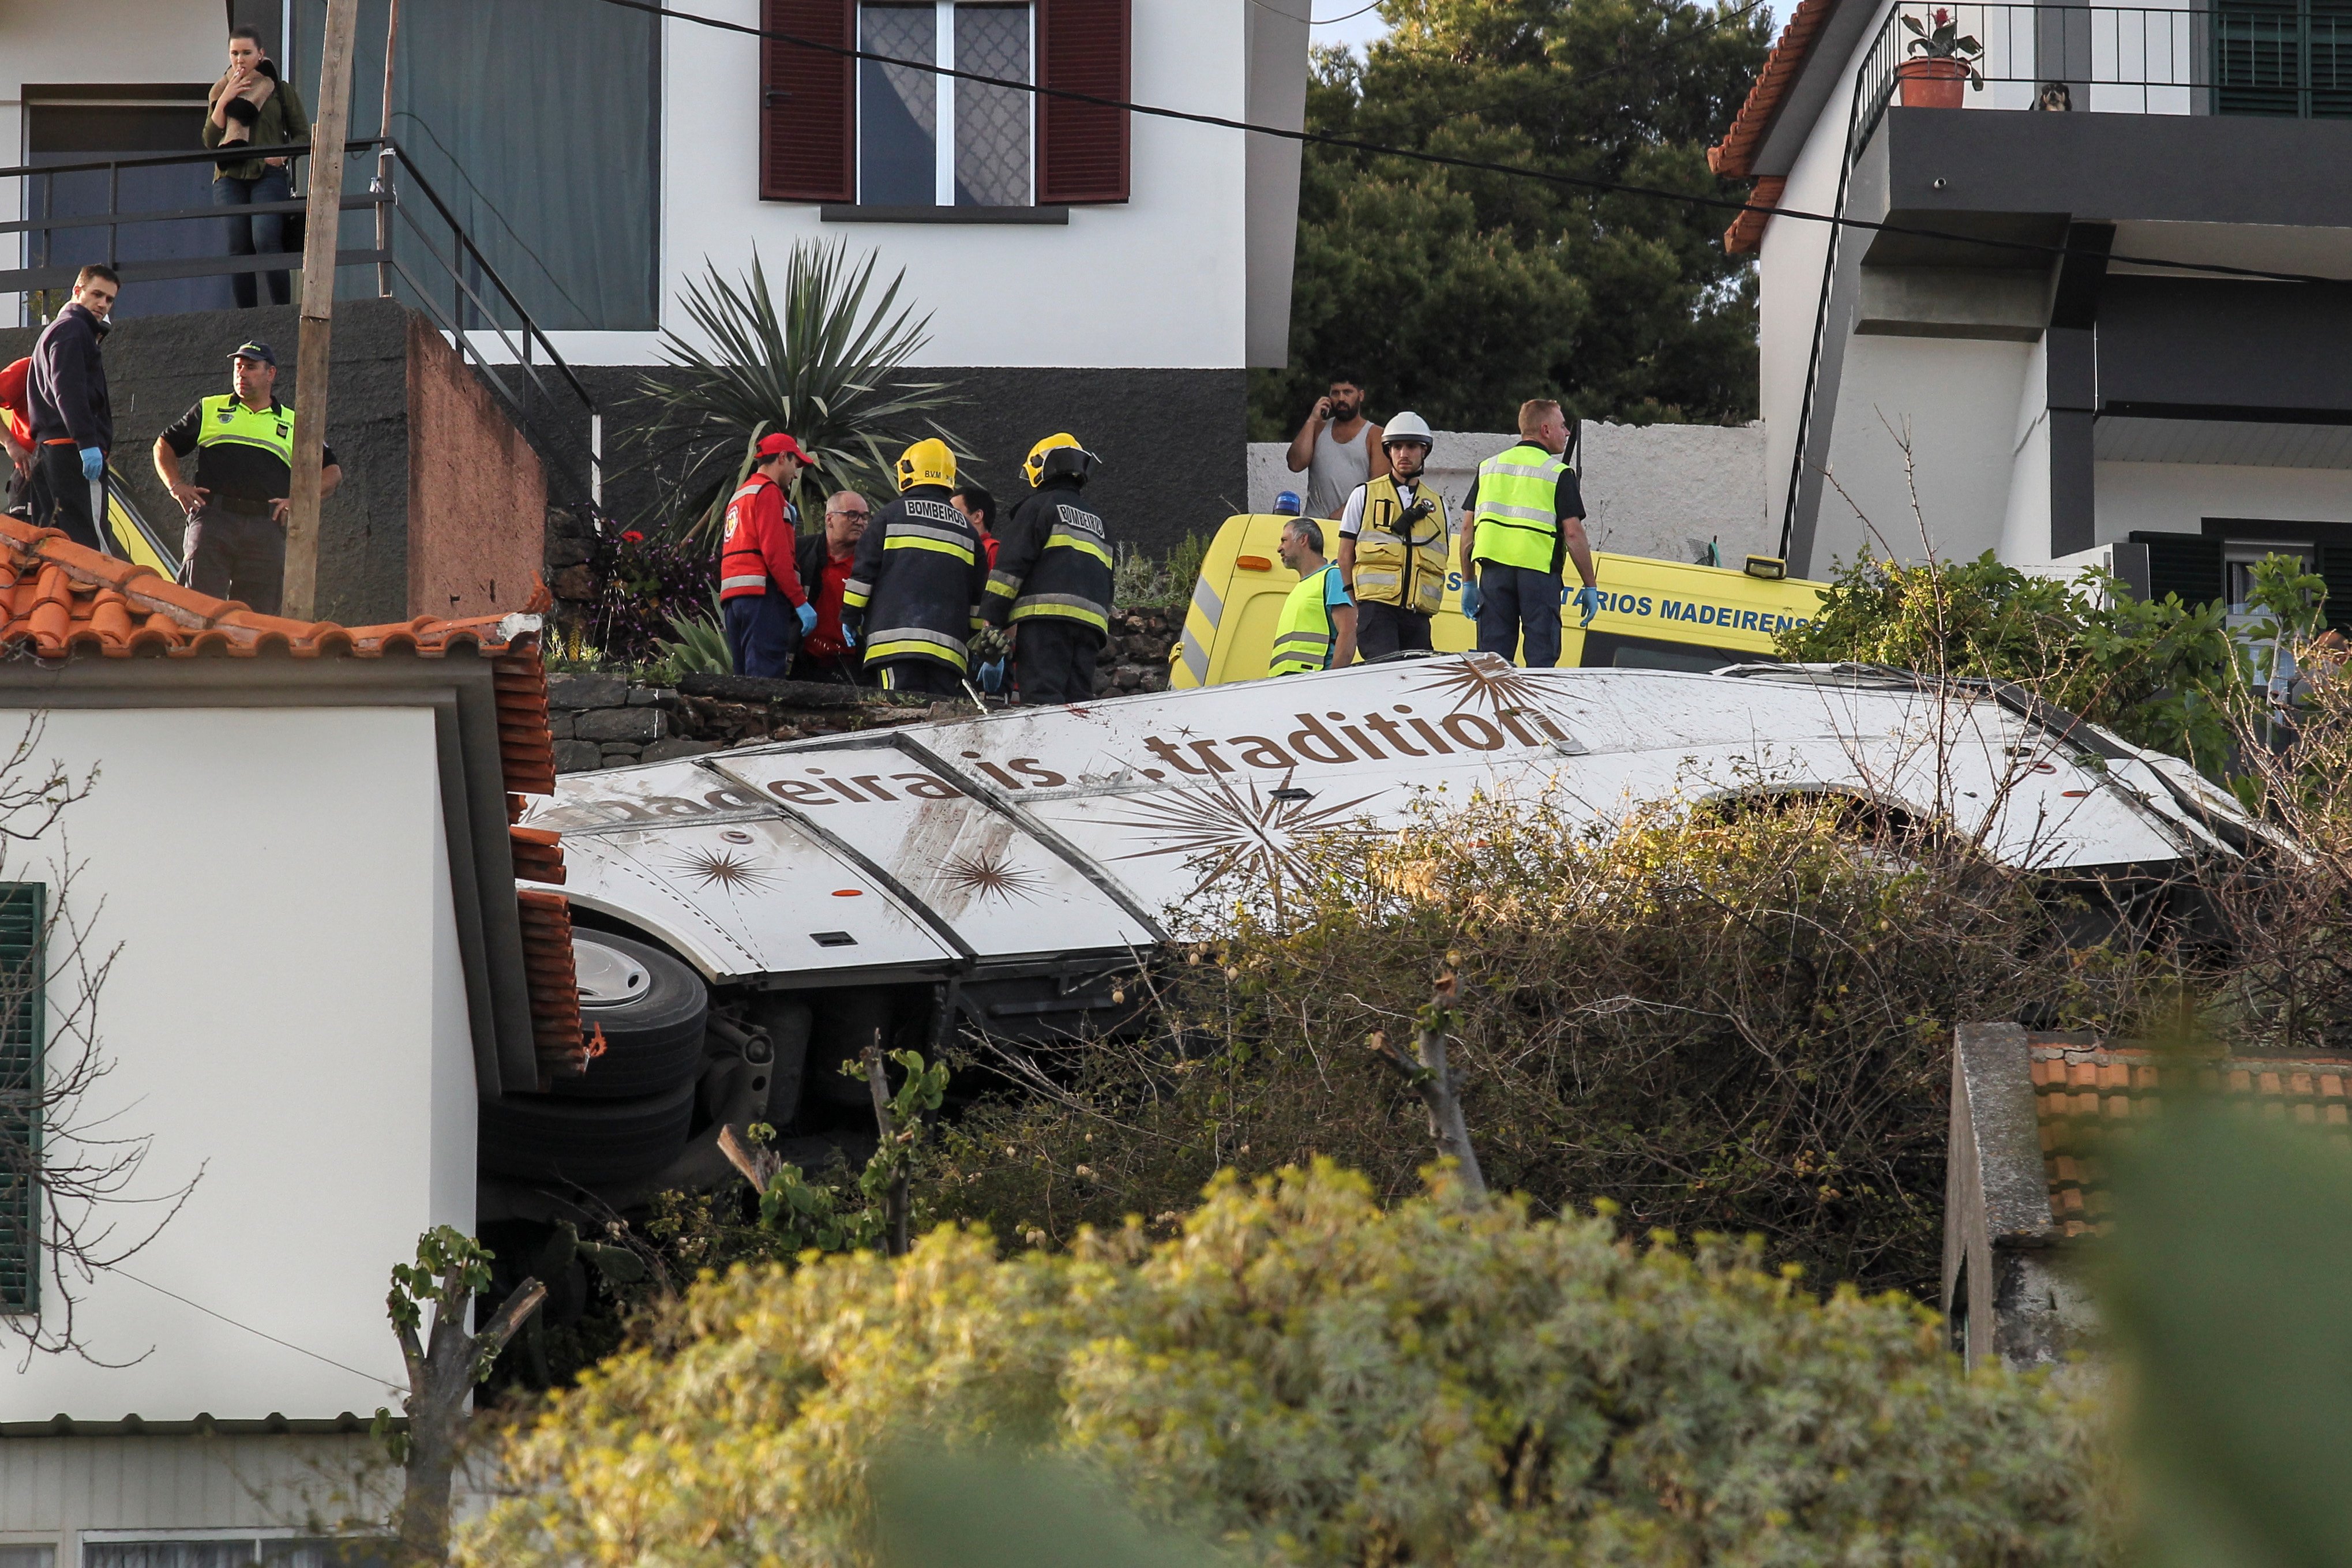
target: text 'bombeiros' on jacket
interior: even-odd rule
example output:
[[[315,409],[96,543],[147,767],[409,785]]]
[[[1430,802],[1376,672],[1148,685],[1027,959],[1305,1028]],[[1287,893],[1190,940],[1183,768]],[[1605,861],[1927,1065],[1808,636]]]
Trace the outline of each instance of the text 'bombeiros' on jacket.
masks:
[[[997,565],[988,577],[982,614],[992,624],[1049,618],[1087,626],[1107,639],[1115,566],[1103,520],[1083,504],[1080,486],[1050,482],[1017,503],[1001,534]]]
[[[932,659],[961,673],[968,668],[967,638],[983,624],[979,611],[989,572],[977,531],[951,503],[945,485],[920,485],[908,489],[877,513],[861,538],[844,595],[845,614],[862,619],[860,644],[867,665],[908,658]]]
[[[1422,615],[1434,615],[1441,606],[1449,570],[1449,528],[1444,503],[1434,486],[1424,481],[1418,488],[1416,506],[1427,505],[1419,516],[1405,520],[1415,508],[1407,506],[1392,476],[1381,476],[1367,481],[1362,519],[1354,546],[1353,595],[1357,602],[1396,605]]]

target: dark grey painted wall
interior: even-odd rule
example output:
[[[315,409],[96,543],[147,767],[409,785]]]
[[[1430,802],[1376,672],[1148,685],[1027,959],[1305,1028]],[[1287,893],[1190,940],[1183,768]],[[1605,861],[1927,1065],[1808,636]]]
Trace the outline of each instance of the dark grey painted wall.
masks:
[[[1870,150],[1886,158],[1888,183],[1877,204],[1854,203],[1852,215],[1951,229],[1954,219],[1977,215],[2023,219],[2140,220],[2339,227],[2347,221],[2343,171],[2352,164],[2352,121],[2200,115],[1997,112],[1890,108]],[[1993,264],[1980,248],[1973,264]]]
[[[956,382],[967,401],[940,418],[974,456],[966,471],[1008,508],[1026,490],[1019,468],[1030,446],[1045,436],[1067,429],[1104,460],[1090,489],[1116,540],[1157,555],[1191,531],[1205,534],[1246,505],[1245,371],[978,367],[924,370],[923,379]],[[626,436],[649,417],[638,390],[646,371],[619,367],[574,367],[605,413],[607,465],[617,469],[638,456]],[[650,475],[642,472],[608,482],[604,504],[617,517],[635,521],[659,496]]]
[[[319,615],[349,625],[406,619],[407,589],[408,426],[406,405],[406,310],[394,301],[339,300],[332,332],[333,395],[326,435],[344,469],[344,484],[322,510]],[[129,480],[131,499],[158,528],[176,527],[180,512],[153,474],[151,453],[155,437],[202,395],[230,390],[228,353],[248,338],[269,342],[280,359],[279,395],[298,405],[296,310],[289,306],[128,319],[109,333],[103,348],[119,441],[112,466]],[[37,329],[0,329],[0,363],[30,353]]]
[[[2103,282],[2098,303],[2098,394],[2103,409],[2123,405],[2236,410],[2235,417],[2259,416],[2254,411],[2352,416],[2352,289],[2305,285],[2111,276]]]

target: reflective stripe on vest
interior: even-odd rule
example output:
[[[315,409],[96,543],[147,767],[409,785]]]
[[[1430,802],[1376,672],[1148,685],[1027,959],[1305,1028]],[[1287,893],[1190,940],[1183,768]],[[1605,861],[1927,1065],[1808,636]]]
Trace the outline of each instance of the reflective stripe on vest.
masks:
[[[1479,464],[1473,559],[1541,572],[1550,572],[1559,534],[1557,514],[1558,484],[1568,465],[1540,447],[1525,442]]]
[[[775,481],[755,473],[732,493],[724,514],[724,542],[721,559],[719,593],[721,600],[755,595],[765,595],[772,580],[756,538],[751,532],[746,503]]]
[[[1358,602],[1399,605],[1423,615],[1434,615],[1441,606],[1448,570],[1447,549],[1448,532],[1442,498],[1424,482],[1417,498],[1431,502],[1433,511],[1409,526],[1397,521],[1406,509],[1394,479],[1385,475],[1368,481],[1361,523],[1356,542],[1354,595]]]
[[[203,416],[197,441],[198,449],[219,445],[243,445],[259,447],[292,467],[294,409],[278,404],[258,411],[250,408],[233,394],[208,396],[201,400]]]
[[[1337,569],[1328,563],[1290,590],[1277,625],[1269,669],[1276,676],[1328,668],[1332,653],[1333,627],[1325,598],[1328,590],[1327,576]]]

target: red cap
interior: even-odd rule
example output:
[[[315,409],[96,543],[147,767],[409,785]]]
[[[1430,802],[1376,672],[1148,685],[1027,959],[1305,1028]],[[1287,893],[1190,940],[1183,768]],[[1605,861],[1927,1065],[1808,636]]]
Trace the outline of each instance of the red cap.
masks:
[[[805,453],[791,435],[782,432],[773,432],[761,438],[755,449],[756,459],[764,462],[779,455],[789,455],[805,466],[814,468],[819,466],[814,459]]]

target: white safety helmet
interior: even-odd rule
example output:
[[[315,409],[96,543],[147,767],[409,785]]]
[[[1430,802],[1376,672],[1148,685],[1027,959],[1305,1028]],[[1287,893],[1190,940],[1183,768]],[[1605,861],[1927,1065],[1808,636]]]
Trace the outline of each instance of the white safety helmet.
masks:
[[[1433,448],[1433,435],[1425,421],[1415,413],[1401,412],[1391,418],[1384,426],[1381,441],[1383,447],[1401,442],[1417,442],[1426,448]]]

